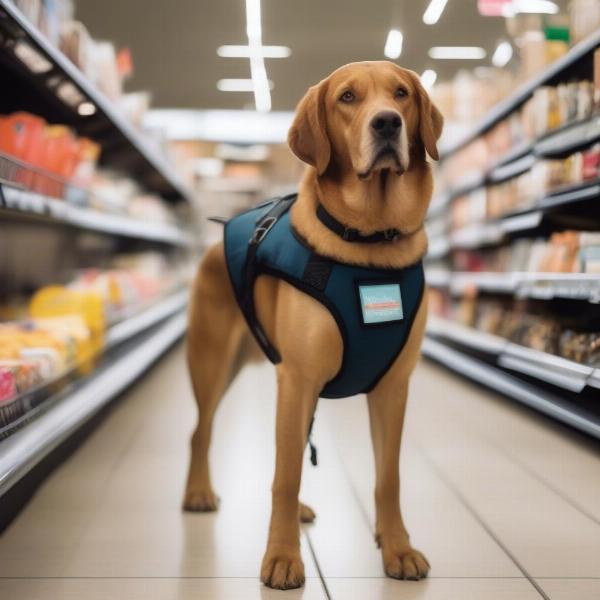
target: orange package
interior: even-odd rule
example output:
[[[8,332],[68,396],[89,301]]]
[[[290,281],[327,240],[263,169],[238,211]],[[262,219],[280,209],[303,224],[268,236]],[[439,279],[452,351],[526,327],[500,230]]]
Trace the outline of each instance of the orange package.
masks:
[[[38,165],[42,150],[44,131],[46,124],[45,120],[32,114],[24,112],[18,112],[8,116],[0,117],[0,151],[34,165]]]

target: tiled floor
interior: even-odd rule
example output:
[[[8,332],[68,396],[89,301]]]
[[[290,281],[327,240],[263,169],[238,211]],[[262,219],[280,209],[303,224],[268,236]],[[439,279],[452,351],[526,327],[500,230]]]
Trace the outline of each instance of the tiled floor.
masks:
[[[184,514],[180,509],[187,459],[188,439],[196,417],[180,346],[155,367],[110,414],[81,449],[45,482],[37,495],[0,539],[0,597],[4,600],[130,600],[294,598],[449,600],[538,600],[596,600],[600,598],[600,448],[503,399],[485,392],[430,363],[421,363],[413,381],[402,459],[403,507],[414,544],[426,553],[433,567],[428,581],[398,582],[383,577],[379,554],[373,541],[372,462],[364,398],[320,402],[314,436],[321,463],[315,470],[307,463],[301,497],[317,510],[317,523],[304,527],[303,550],[308,579],[304,590],[277,592],[263,588],[257,577],[265,541],[269,512],[269,490],[274,458],[274,378],[270,365],[246,367],[229,392],[218,414],[213,452],[215,486],[223,501],[217,514]]]

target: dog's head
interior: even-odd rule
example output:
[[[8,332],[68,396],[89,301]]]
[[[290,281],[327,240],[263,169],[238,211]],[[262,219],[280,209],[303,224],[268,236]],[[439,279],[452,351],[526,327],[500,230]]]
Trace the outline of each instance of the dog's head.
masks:
[[[317,174],[322,175],[333,165],[343,172],[352,171],[361,179],[369,179],[374,173],[385,170],[399,177],[410,168],[411,158],[425,160],[425,150],[433,159],[438,160],[437,142],[443,126],[443,117],[431,101],[416,73],[386,61],[352,63],[338,69],[318,84],[310,88],[298,106],[295,118],[288,135],[288,142],[292,151],[302,160],[316,168]]]

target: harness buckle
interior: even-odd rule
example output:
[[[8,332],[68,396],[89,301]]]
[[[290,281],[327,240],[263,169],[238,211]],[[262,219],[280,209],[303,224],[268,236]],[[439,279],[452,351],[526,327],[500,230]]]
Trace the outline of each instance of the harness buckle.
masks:
[[[384,235],[385,241],[391,241],[396,240],[394,239],[398,237],[399,233],[400,232],[396,229],[391,228],[393,229],[390,229],[384,230]]]
[[[272,217],[267,217],[259,223],[259,224],[255,229],[249,243],[253,245],[256,245],[261,243],[267,234],[277,221],[276,217],[270,216]]]
[[[353,228],[345,227],[345,228],[342,235],[342,239],[346,241],[351,242],[355,241],[358,237],[359,236],[359,232],[358,230]]]

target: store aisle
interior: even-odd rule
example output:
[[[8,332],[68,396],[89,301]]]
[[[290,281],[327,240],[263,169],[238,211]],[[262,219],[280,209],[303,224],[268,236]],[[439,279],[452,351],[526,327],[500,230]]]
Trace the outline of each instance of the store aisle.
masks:
[[[361,398],[320,403],[314,432],[321,464],[314,470],[307,461],[302,498],[317,510],[317,522],[304,528],[303,550],[308,582],[303,590],[277,592],[263,588],[257,578],[267,530],[273,455],[275,385],[270,365],[248,366],[232,387],[217,418],[213,456],[215,486],[223,501],[217,514],[184,514],[180,509],[187,459],[188,440],[195,417],[181,345],[169,354],[134,388],[87,440],[80,450],[48,479],[37,495],[0,539],[0,597],[4,599],[186,599],[317,598],[356,599],[387,598],[435,600],[524,599],[544,598],[585,600],[600,597],[600,456],[598,449],[532,413],[461,380],[431,363],[421,363],[413,383],[403,455],[403,505],[414,543],[427,554],[433,568],[429,579],[420,583],[391,581],[383,576],[379,555],[373,542],[372,469],[365,403]]]

